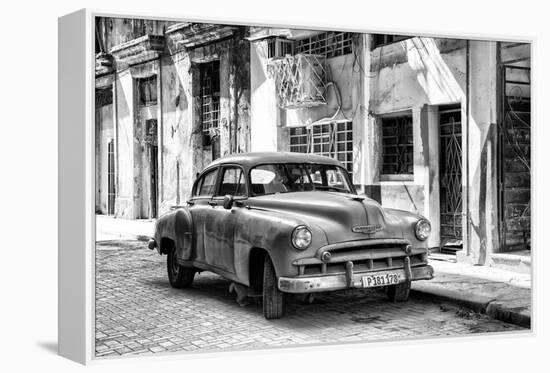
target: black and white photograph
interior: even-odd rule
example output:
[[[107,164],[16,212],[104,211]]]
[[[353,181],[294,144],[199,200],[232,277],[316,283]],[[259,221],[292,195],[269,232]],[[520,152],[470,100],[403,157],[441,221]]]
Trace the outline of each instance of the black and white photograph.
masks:
[[[365,1],[293,0],[263,1],[78,0],[47,2],[24,0],[4,4],[2,70],[2,232],[0,372],[22,372],[175,373],[330,373],[355,372],[534,373],[544,370],[550,337],[550,252],[547,248],[546,227],[550,208],[549,127],[550,36],[544,2],[503,0],[497,2],[421,0]]]
[[[182,353],[232,351],[486,335],[517,335],[531,332],[532,295],[531,216],[531,43],[489,38],[449,37],[445,35],[354,31],[318,27],[204,22],[141,17],[95,16],[94,154],[95,244],[93,348],[95,359]]]

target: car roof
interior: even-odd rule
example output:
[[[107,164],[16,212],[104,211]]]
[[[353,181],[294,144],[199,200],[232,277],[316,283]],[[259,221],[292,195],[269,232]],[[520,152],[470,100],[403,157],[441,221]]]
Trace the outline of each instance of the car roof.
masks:
[[[311,163],[335,165],[342,166],[341,162],[329,157],[311,154],[288,152],[252,152],[250,153],[238,153],[229,155],[218,159],[212,162],[207,168],[229,163],[238,164],[247,167],[252,167],[259,164],[274,163]]]

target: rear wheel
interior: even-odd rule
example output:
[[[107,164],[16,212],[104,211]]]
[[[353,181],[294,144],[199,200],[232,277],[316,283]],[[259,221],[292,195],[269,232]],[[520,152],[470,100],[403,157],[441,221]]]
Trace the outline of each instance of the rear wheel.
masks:
[[[183,288],[190,287],[193,281],[196,270],[192,268],[182,266],[177,263],[177,257],[175,248],[171,248],[167,256],[167,268],[170,285],[175,288]]]
[[[396,285],[389,286],[387,292],[389,299],[393,302],[405,302],[408,300],[410,292],[411,281],[407,281]]]
[[[276,319],[280,318],[284,315],[285,307],[285,294],[278,289],[276,274],[272,262],[267,254],[264,259],[263,294],[263,314],[266,319]]]

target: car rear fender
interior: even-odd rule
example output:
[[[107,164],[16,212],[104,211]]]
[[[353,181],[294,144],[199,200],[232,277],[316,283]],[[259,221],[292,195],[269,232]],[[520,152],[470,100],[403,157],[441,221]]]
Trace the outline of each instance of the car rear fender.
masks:
[[[184,208],[180,208],[167,214],[158,219],[155,230],[155,239],[158,244],[157,247],[158,254],[167,254],[167,245],[162,243],[171,240],[175,245],[178,258],[185,260],[191,259],[193,250],[193,224],[192,217],[188,209]]]

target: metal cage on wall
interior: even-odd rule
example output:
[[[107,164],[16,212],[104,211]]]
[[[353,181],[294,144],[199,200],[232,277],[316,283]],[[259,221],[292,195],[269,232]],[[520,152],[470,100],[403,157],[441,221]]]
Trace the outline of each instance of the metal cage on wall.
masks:
[[[319,55],[297,54],[292,56],[288,55],[284,57],[274,58],[268,63],[268,73],[272,79],[275,79],[276,89],[280,107],[288,109],[309,107],[326,104],[326,57]]]

